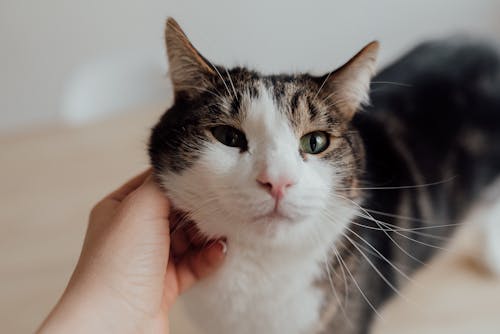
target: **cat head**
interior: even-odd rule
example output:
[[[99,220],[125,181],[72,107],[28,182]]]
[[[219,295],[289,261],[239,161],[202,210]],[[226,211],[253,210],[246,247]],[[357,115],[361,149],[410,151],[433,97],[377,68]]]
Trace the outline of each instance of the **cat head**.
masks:
[[[174,207],[187,213],[202,233],[209,237],[225,236],[232,242],[255,244],[284,245],[312,242],[326,235],[331,239],[339,234],[352,217],[359,194],[355,189],[363,169],[363,149],[359,135],[351,125],[351,120],[362,104],[367,102],[370,80],[374,71],[378,46],[377,42],[370,43],[339,69],[322,76],[314,76],[307,74],[279,75],[265,75],[243,68],[226,68],[212,64],[195,49],[174,19],[168,19],[166,27],[166,39],[169,68],[175,95],[174,104],[162,117],[151,133],[149,152],[155,174],[165,190]]]

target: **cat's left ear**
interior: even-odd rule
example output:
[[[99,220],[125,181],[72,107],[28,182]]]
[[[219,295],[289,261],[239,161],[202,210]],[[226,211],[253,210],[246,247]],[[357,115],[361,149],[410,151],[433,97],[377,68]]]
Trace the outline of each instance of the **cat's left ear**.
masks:
[[[170,75],[173,83],[174,91],[176,97],[180,95],[189,96],[195,96],[205,89],[210,85],[215,74],[215,69],[210,62],[203,57],[191,43],[188,38],[179,25],[173,18],[168,18],[165,30],[165,36],[169,66]]]
[[[348,119],[352,118],[361,105],[369,103],[369,93],[370,81],[375,72],[377,57],[379,48],[379,44],[376,40],[367,45],[345,64],[333,72],[320,78],[318,82],[322,83],[321,94],[325,99],[328,96],[341,113]]]

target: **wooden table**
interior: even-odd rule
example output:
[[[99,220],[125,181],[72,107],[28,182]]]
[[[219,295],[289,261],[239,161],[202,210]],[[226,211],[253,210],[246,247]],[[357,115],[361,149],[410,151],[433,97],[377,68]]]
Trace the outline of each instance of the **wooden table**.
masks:
[[[126,179],[147,167],[146,145],[149,129],[159,116],[158,112],[142,111],[78,128],[56,127],[24,134],[0,138],[0,333],[32,333],[61,294],[76,262],[84,235],[89,210],[97,200]],[[376,333],[440,333],[500,333],[500,282],[488,276],[463,254],[474,252],[474,234],[464,232],[463,242],[457,242],[453,251],[443,255],[416,277],[417,285],[409,285],[403,292],[411,302],[398,298],[382,312],[385,321],[377,323]],[[180,307],[174,311],[173,333],[196,333],[188,325]]]

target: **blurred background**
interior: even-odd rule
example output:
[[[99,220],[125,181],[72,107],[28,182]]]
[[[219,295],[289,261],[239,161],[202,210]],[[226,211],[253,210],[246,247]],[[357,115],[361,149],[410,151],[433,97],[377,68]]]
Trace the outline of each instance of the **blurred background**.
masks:
[[[169,0],[128,1],[108,0],[67,1],[61,0],[1,0],[0,5],[0,38],[1,42],[0,83],[0,131],[13,132],[41,125],[69,122],[75,123],[146,105],[168,101],[169,94],[163,40],[163,29],[166,16],[175,17],[198,48],[213,61],[224,65],[243,64],[268,72],[275,72],[295,70],[323,73],[339,65],[370,40],[379,39],[382,43],[381,59],[383,64],[419,41],[459,33],[496,38],[500,30],[500,3],[496,0],[440,0],[400,1],[393,0],[323,1],[306,2],[302,1],[191,1]]]
[[[459,34],[500,42],[500,0],[430,0],[410,1],[384,0],[332,1],[274,1],[98,0],[77,1],[57,0],[0,0],[0,185],[0,331],[6,333],[24,333],[33,331],[60,295],[78,257],[89,210],[98,199],[131,175],[147,167],[146,145],[149,129],[172,101],[163,41],[163,29],[167,15],[176,18],[197,48],[212,62],[227,65],[246,65],[264,72],[310,71],[317,74],[327,72],[340,65],[371,40],[378,39],[382,42],[381,65],[386,64],[420,41]],[[500,333],[500,288],[498,282],[486,277],[456,256],[424,270],[422,280],[428,283],[423,291],[410,292],[422,307],[412,309],[406,302],[388,309],[387,322],[379,326],[380,333],[445,333],[445,327],[452,333]],[[180,309],[176,314],[174,333],[191,333]],[[411,325],[412,331],[400,327],[403,322]]]

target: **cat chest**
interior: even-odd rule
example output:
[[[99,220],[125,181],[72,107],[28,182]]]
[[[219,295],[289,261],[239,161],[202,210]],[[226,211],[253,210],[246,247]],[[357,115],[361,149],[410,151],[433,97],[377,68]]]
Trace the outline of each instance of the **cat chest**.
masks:
[[[320,311],[325,292],[315,286],[315,280],[320,271],[319,265],[299,265],[287,270],[268,272],[262,268],[250,268],[239,263],[234,266],[228,265],[219,272],[191,290],[185,299],[185,304],[193,320],[203,333],[237,333],[241,334],[252,333],[284,333],[295,334],[310,333],[319,320]]]

